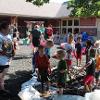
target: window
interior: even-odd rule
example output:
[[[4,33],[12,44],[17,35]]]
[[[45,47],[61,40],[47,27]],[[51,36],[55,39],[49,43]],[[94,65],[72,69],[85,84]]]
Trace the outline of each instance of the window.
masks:
[[[72,26],[72,20],[68,20],[68,26]]]
[[[74,20],[74,26],[79,26],[79,20]]]
[[[63,28],[62,31],[63,34],[66,34],[66,28]]]
[[[68,28],[68,33],[72,33],[72,28]]]
[[[66,26],[67,25],[67,21],[65,19],[62,23],[62,26]]]
[[[79,28],[75,28],[74,31],[74,33],[79,33]]]

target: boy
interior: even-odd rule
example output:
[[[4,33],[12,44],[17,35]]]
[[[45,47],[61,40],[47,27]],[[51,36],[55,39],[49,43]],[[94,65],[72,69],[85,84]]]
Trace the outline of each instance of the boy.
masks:
[[[78,37],[77,39],[77,43],[75,44],[76,52],[77,65],[77,66],[81,65],[82,52],[81,39],[81,37]]]
[[[60,61],[59,60],[57,71],[58,69],[58,75],[57,73],[58,77],[58,89],[59,87],[58,92],[59,94],[63,94],[63,89],[65,88],[66,76],[66,67],[67,69],[66,65],[66,61],[64,60],[65,54],[66,53],[62,50],[60,50],[57,52],[57,56]]]
[[[49,90],[49,75],[51,71],[50,67],[50,63],[48,58],[45,54],[44,52],[45,48],[43,46],[39,46],[38,51],[39,53],[36,57],[36,66],[38,70],[40,77],[42,88],[42,93],[46,92],[47,94]],[[44,91],[44,84],[45,82],[47,86],[46,91]]]

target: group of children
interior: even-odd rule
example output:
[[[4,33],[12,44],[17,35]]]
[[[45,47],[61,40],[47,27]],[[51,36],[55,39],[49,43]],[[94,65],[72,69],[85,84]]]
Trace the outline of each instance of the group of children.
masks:
[[[77,66],[80,66],[81,64],[82,52],[81,37],[78,37],[76,43],[73,42],[73,35],[69,35],[67,43],[66,43],[63,48],[66,50],[62,50],[62,49],[57,51],[57,55],[56,58],[59,59],[58,65],[57,68],[57,83],[58,89],[57,93],[59,94],[63,94],[63,90],[65,87],[67,74],[69,73],[72,67],[72,57],[73,59],[72,52],[75,57],[76,57],[77,61]],[[86,71],[86,75],[83,81],[84,82],[85,90],[88,91],[92,91],[92,87],[94,80],[95,74],[96,76],[96,80],[97,86],[100,82],[99,83],[100,69],[100,52],[99,45],[100,47],[100,42],[94,44],[93,46],[89,39],[86,43],[86,65],[79,70],[80,72],[84,70],[85,67]],[[33,60],[33,64],[35,67],[35,69],[38,69],[38,77],[40,78],[42,86],[42,91],[44,94],[44,82],[47,85],[46,92],[50,91],[49,90],[50,81],[49,80],[49,76],[51,73],[51,68],[49,58],[50,60],[50,48],[54,46],[53,41],[49,40],[48,39],[45,46],[39,46],[37,51],[34,53]],[[72,43],[76,44],[73,47]]]

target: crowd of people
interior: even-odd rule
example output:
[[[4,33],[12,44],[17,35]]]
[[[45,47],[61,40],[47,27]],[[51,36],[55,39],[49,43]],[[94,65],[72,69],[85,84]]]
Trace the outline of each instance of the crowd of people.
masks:
[[[66,41],[60,45],[62,49],[58,50],[56,54],[56,55],[52,56],[55,58],[60,60],[59,61],[57,67],[57,85],[58,89],[57,93],[59,94],[63,94],[63,89],[64,89],[66,84],[66,80],[67,74],[71,74],[71,72],[73,65],[73,57],[76,57],[77,67],[81,67],[82,68],[78,71],[81,72],[85,69],[86,70],[86,74],[84,79],[83,79],[85,90],[89,92],[92,91],[92,87],[94,82],[94,79],[96,79],[96,84],[97,86],[100,85],[100,41],[96,41],[95,43],[91,42],[91,40],[87,40],[85,43],[86,47],[85,51],[86,57],[86,64],[83,66],[81,66],[82,56],[83,55],[82,52],[83,47],[82,44],[82,38],[79,34],[77,37],[73,35],[75,34],[69,33],[71,34],[68,34]],[[32,58],[33,72],[37,72],[38,77],[41,82],[42,88],[42,95],[49,92],[50,80],[49,76],[52,74],[51,70],[52,66],[50,66],[50,62],[51,54],[50,50],[54,45],[53,38],[52,40],[53,32],[52,25],[50,25],[45,29],[41,28],[39,25],[35,25],[34,28],[31,33],[30,37],[33,47],[33,54],[32,52],[33,57]],[[11,58],[13,57],[14,53],[14,48],[15,50],[14,44],[14,40],[12,43],[12,39],[11,39],[8,34],[9,32],[9,25],[6,23],[1,23],[0,26],[0,89],[4,89],[4,77],[9,67]],[[46,85],[46,91],[44,87],[44,86],[44,82]]]
[[[77,66],[82,68],[78,71],[81,72],[85,69],[86,73],[84,80],[83,78],[84,86],[85,90],[88,92],[92,91],[94,80],[95,78],[97,87],[100,83],[99,76],[100,78],[100,41],[96,41],[95,44],[91,39],[87,39],[84,44],[86,48],[85,47],[86,61],[86,65],[84,66],[81,65],[82,57],[83,53],[82,52],[83,48],[82,37],[81,35],[74,36],[74,34],[70,33],[67,37],[66,42],[61,44],[62,49],[57,51],[57,54],[53,56],[54,58],[59,59],[57,70],[58,70],[57,77],[58,75],[57,83],[58,89],[57,93],[62,94],[63,94],[63,90],[65,87],[66,81],[66,77],[69,72],[71,75],[71,70],[73,66],[73,57],[75,57],[76,58]],[[33,60],[34,64],[33,65],[36,70],[38,70],[38,75],[40,79],[42,84],[42,89],[44,93],[44,88],[43,84],[46,83],[47,85],[47,91],[49,88],[49,75],[51,74],[51,70],[50,63],[49,58],[50,60],[50,50],[53,46],[54,45],[53,41],[49,36],[49,39],[44,39],[45,41],[45,45],[40,44],[39,43],[40,42],[38,38],[38,43],[40,45],[34,45],[38,48],[34,51],[33,56]],[[33,46],[36,42],[34,40],[33,42]],[[34,35],[34,32],[33,33]],[[46,52],[47,51],[49,52]]]

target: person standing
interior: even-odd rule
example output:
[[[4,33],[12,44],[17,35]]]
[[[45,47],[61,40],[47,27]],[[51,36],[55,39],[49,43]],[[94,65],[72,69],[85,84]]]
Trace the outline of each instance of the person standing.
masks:
[[[39,26],[37,25],[35,25],[34,30],[33,28],[32,35],[31,33],[33,48],[34,46],[33,52],[36,52],[40,44],[40,38],[41,34],[39,30]]]
[[[53,35],[53,29],[51,24],[49,25],[48,26],[45,31],[45,39],[52,39]]]
[[[4,76],[5,76],[7,72],[9,67],[12,54],[13,48],[11,37],[10,39],[8,35],[9,31],[9,26],[7,22],[2,22],[0,25],[0,88],[1,90],[5,90],[4,85]]]
[[[78,37],[77,39],[77,43],[75,45],[76,53],[77,65],[77,66],[81,66],[82,53],[82,48],[81,41],[81,37]]]
[[[36,67],[38,70],[41,82],[42,90],[42,95],[45,95],[45,93],[48,94],[49,90],[49,74],[51,73],[50,62],[48,58],[45,54],[45,48],[43,46],[39,46],[38,51],[39,52],[37,56],[36,57]],[[46,90],[45,91],[44,84],[45,83],[47,87],[46,86]]]
[[[59,60],[57,69],[58,75],[57,73],[58,81],[57,79],[58,85],[58,92],[57,90],[58,94],[63,94],[63,89],[65,88],[66,78],[66,74],[67,70],[66,61],[64,60],[65,54],[66,53],[62,50],[58,50],[60,51],[57,51],[57,56]]]

